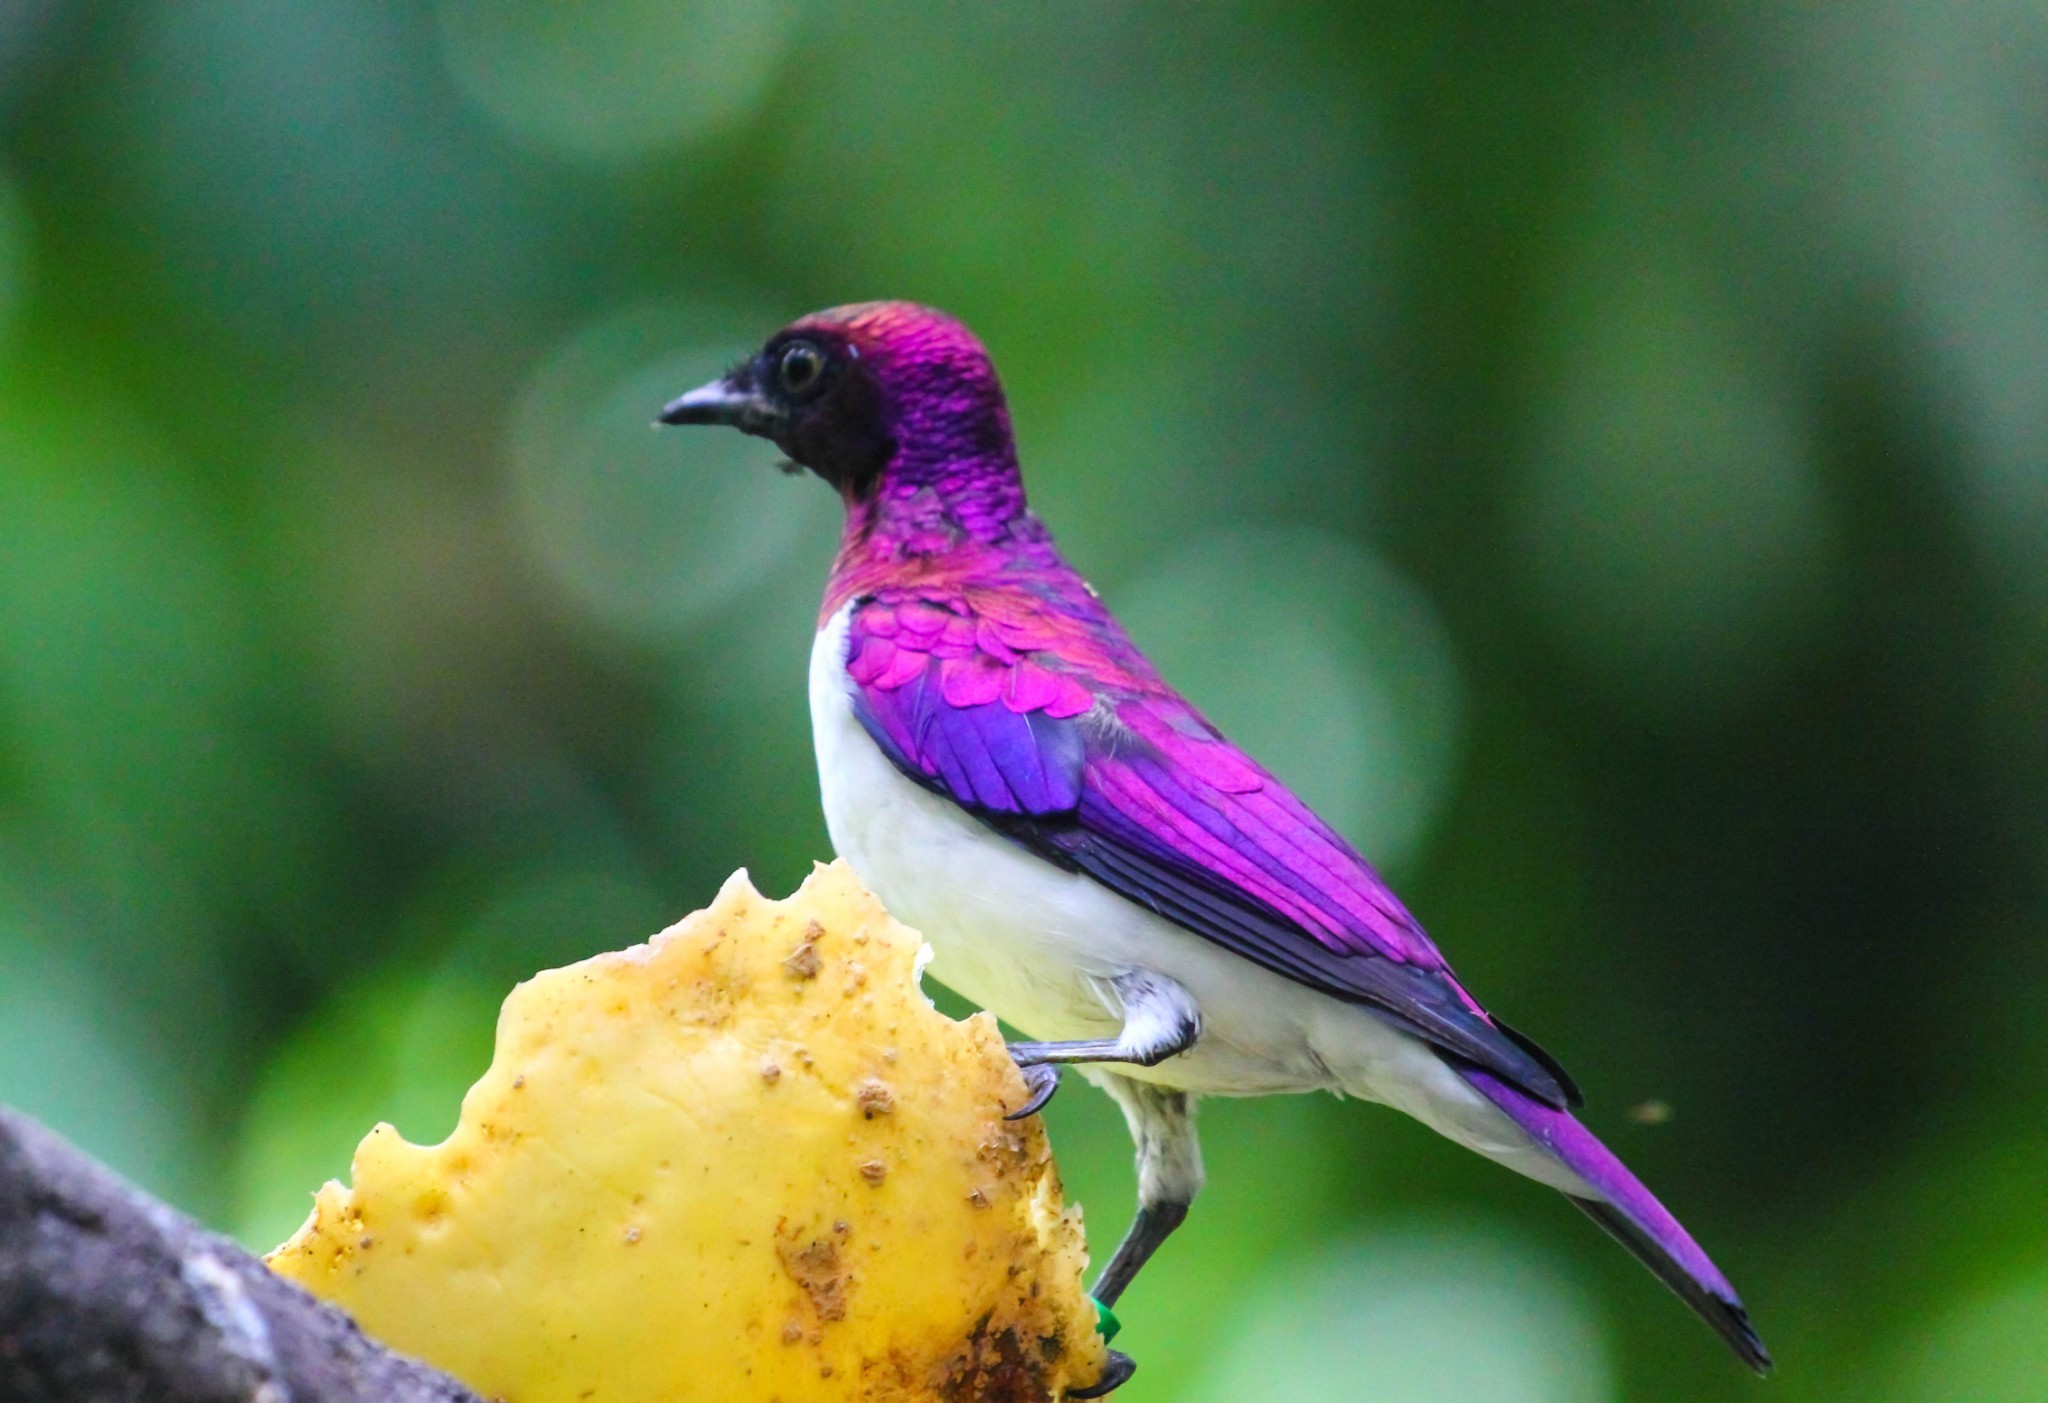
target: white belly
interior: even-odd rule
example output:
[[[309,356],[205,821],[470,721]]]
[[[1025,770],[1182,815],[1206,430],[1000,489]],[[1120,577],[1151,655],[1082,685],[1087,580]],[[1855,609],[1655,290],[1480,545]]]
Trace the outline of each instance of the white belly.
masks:
[[[1394,1105],[1469,1147],[1547,1180],[1554,1163],[1425,1046],[1365,1010],[1289,981],[1138,906],[1084,875],[1057,869],[903,776],[869,737],[853,712],[844,662],[850,604],[819,631],[810,666],[810,698],[825,817],[834,846],[895,916],[921,932],[934,950],[933,975],[1036,1040],[1115,1037],[1123,1019],[1110,980],[1140,968],[1170,978],[1189,992],[1202,1012],[1203,1036],[1194,1049],[1151,1068],[1119,1067],[1130,1076],[1199,1093],[1233,1095],[1326,1089]]]

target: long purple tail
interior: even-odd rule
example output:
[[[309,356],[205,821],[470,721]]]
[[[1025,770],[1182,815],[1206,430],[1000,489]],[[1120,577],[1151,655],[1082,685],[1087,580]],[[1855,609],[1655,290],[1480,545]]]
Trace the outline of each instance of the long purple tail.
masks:
[[[1769,1372],[1772,1361],[1732,1286],[1676,1220],[1602,1143],[1565,1111],[1546,1106],[1487,1073],[1468,1065],[1459,1065],[1460,1074],[1562,1163],[1599,1192],[1601,1198],[1566,1197],[1619,1241],[1721,1335],[1744,1362],[1759,1373]]]

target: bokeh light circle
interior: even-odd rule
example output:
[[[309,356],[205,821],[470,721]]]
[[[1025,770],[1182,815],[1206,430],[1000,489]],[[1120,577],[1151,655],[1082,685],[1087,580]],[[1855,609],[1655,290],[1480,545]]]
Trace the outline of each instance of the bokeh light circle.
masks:
[[[444,60],[457,86],[474,105],[524,142],[567,156],[606,164],[643,158],[721,130],[745,113],[762,95],[794,38],[800,13],[791,0],[605,0],[568,6],[545,0],[442,0],[433,8]]]
[[[1297,528],[1249,527],[1208,533],[1171,552],[1110,598],[1127,627],[1168,678],[1229,736],[1292,788],[1376,864],[1393,868],[1415,857],[1443,803],[1455,766],[1462,693],[1448,636],[1430,605],[1409,583],[1363,548],[1330,532]]]
[[[96,179],[122,214],[120,239],[147,260],[182,315],[203,314],[289,374],[312,374],[326,394],[356,394],[374,401],[405,390],[406,353],[430,356],[504,322],[531,296],[546,297],[549,249],[562,211],[543,208],[533,184],[501,158],[484,130],[447,91],[429,27],[407,7],[360,0],[301,6],[254,0],[146,0],[121,9],[118,102],[87,106]],[[344,351],[350,335],[371,337],[393,356],[342,391],[316,370]]]
[[[678,304],[632,308],[580,332],[545,361],[528,382],[516,413],[510,457],[518,521],[547,576],[583,611],[627,635],[658,639],[686,630],[727,608],[789,564],[797,543],[815,539],[834,509],[829,493],[797,491],[774,470],[775,448],[727,429],[656,429],[653,420],[666,400],[719,374],[779,321],[772,315],[717,314]]]
[[[1342,1398],[1372,1399],[1374,1403],[1442,1403],[1446,1400],[1484,1400],[1488,1403],[1604,1403],[1615,1395],[1608,1346],[1594,1304],[1562,1265],[1501,1226],[1490,1232],[1422,1224],[1335,1244],[1309,1259],[1276,1262],[1237,1312],[1235,1329],[1185,1398],[1194,1403],[1258,1399],[1265,1403],[1315,1403]]]
[[[1808,414],[1759,353],[1703,273],[1673,251],[1662,250],[1627,265],[1583,274],[1587,285],[1559,311],[1557,379],[1533,415],[1531,443],[1508,497],[1510,527],[1532,604],[1557,636],[1615,696],[1653,709],[1706,713],[1747,692],[1828,617],[1835,564],[1834,522],[1818,475]]]

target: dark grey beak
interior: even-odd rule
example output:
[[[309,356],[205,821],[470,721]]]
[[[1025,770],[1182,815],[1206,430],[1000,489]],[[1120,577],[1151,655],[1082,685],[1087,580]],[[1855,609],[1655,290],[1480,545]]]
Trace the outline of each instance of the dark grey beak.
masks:
[[[776,408],[749,383],[743,380],[743,372],[711,382],[679,397],[666,405],[659,416],[659,423],[666,425],[726,425],[757,435],[770,436],[782,416]]]

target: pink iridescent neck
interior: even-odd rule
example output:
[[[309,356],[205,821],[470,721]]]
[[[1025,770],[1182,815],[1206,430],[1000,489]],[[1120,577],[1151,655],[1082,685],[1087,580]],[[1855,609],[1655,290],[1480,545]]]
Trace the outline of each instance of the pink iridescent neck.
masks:
[[[847,601],[888,587],[924,584],[958,587],[986,584],[1028,573],[1066,570],[1046,530],[1025,505],[1013,471],[1009,483],[1013,493],[967,494],[965,511],[943,488],[923,487],[894,497],[881,490],[865,501],[849,502],[845,526],[821,607],[821,625]]]
[[[880,303],[837,309],[815,320],[848,334],[885,395],[890,457],[876,479],[848,494],[846,524],[824,605],[825,618],[853,596],[892,584],[939,578],[962,579],[1040,554],[1055,562],[1045,530],[1027,508],[1003,390],[985,351],[967,330],[949,317],[909,303]]]

